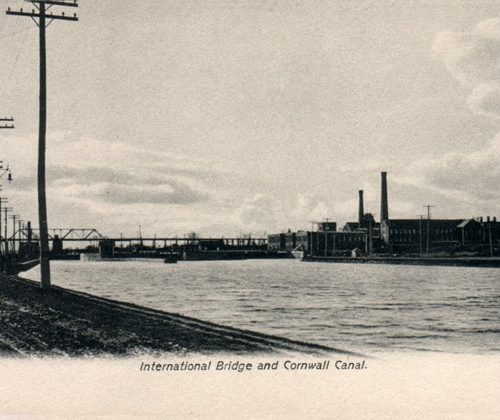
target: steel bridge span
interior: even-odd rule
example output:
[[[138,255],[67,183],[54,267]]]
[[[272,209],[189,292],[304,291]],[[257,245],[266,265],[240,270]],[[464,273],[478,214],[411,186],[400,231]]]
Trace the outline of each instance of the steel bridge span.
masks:
[[[165,246],[175,244],[193,244],[208,241],[222,241],[226,245],[242,246],[249,245],[265,245],[267,242],[267,238],[257,237],[198,237],[194,238],[190,237],[169,236],[165,237],[161,236],[145,237],[126,236],[114,237],[109,237],[102,234],[96,229],[92,228],[55,228],[49,230],[49,241],[59,240],[63,242],[97,242],[101,240],[108,240],[117,243],[142,243],[146,242],[154,244],[162,242]],[[8,240],[18,242],[24,242],[30,239],[34,241],[38,240],[39,229],[32,229],[22,228],[15,232]]]

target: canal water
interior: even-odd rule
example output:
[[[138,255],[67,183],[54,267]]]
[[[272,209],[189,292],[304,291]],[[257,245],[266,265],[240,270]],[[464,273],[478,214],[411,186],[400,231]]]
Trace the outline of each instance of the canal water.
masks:
[[[372,353],[394,351],[437,351],[451,353],[496,353],[500,351],[500,270],[487,268],[441,267],[388,265],[307,263],[294,260],[264,260],[181,262],[177,264],[165,264],[160,260],[118,262],[90,262],[56,261],[51,262],[53,283],[62,287],[232,326],[353,351]],[[28,278],[39,280],[39,267],[23,274]]]

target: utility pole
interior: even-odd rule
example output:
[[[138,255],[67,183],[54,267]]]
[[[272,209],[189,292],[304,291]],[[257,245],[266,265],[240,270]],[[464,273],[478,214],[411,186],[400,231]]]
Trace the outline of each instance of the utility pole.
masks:
[[[324,256],[326,259],[327,255],[328,239],[328,230],[325,229],[324,232],[325,234],[324,249],[325,247],[324,252]]]
[[[66,16],[63,11],[59,14],[47,13],[52,7],[78,7],[77,0],[71,2],[60,0],[25,0],[37,8],[27,12],[22,9],[18,11],[12,11],[9,6],[6,15],[27,17],[31,18],[39,28],[39,51],[40,63],[39,77],[40,81],[39,92],[39,131],[38,154],[38,205],[40,241],[41,288],[47,289],[51,288],[50,271],[48,230],[46,194],[45,169],[46,141],[47,91],[46,52],[46,28],[55,20],[78,21],[76,13],[72,16]]]
[[[311,228],[310,243],[309,254],[312,258],[313,254],[313,238],[314,222],[311,222]]]
[[[9,217],[12,219],[12,250],[14,254],[16,251],[16,245],[15,241],[16,235],[16,220],[18,220],[20,216],[14,214]]]
[[[0,254],[2,254],[2,222],[1,218],[2,206],[2,202],[6,203],[4,198],[0,197]]]
[[[3,117],[5,118],[0,118],[0,129],[14,129],[15,127],[13,123],[14,122],[14,118],[10,117],[11,118]],[[9,123],[11,124],[8,124]]]
[[[14,123],[14,118],[12,117],[2,117],[4,118],[0,118],[0,129],[13,129],[15,128]],[[1,220],[2,202],[5,203],[7,202],[7,199],[0,197],[0,253],[1,255],[2,247],[2,225]],[[3,166],[1,160],[0,163],[0,170],[3,170]],[[7,248],[5,248],[5,253],[7,253]],[[0,175],[1,176],[3,176],[5,172]],[[9,181],[11,179],[10,175],[9,177]],[[7,169],[8,171],[8,166]]]
[[[2,220],[1,216],[2,208],[2,204],[6,204],[8,200],[5,198],[0,197],[0,253],[2,253],[2,244],[3,240],[2,231]],[[6,249],[5,252],[6,254]]]
[[[8,219],[8,213],[14,210],[13,209],[12,207],[5,207],[3,208],[4,212],[4,232],[5,254],[8,254],[8,234],[7,236],[8,230],[8,225],[7,227]]]
[[[422,250],[423,252],[422,246],[423,248],[422,239],[422,223],[423,215],[420,215],[419,228],[419,252],[421,257],[422,255]]]
[[[18,252],[20,255],[21,251],[21,247],[22,235],[21,235],[23,228],[23,220],[19,219],[18,222],[18,232],[17,230],[18,236]]]
[[[369,221],[369,230],[368,235],[369,233],[368,240],[369,241],[368,254],[371,256],[373,253],[373,233],[372,228],[373,230],[372,223],[372,218],[370,218]]]
[[[493,257],[493,246],[492,237],[491,226],[492,222],[490,221],[488,222],[489,232],[489,240],[490,256]]]
[[[429,255],[430,241],[430,209],[434,207],[436,207],[432,205],[425,205],[422,207],[427,208],[427,226],[426,245],[426,253],[427,257]]]

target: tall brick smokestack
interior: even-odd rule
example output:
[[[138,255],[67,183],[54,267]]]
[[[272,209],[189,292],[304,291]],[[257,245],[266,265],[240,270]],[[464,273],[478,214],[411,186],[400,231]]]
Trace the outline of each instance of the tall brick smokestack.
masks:
[[[389,218],[388,200],[387,183],[387,172],[382,172],[381,175],[381,209],[380,218],[381,222],[384,220],[388,220]]]
[[[363,194],[363,190],[359,190],[359,204],[358,219],[358,223],[359,227],[363,227],[362,226],[364,215],[364,209]]]

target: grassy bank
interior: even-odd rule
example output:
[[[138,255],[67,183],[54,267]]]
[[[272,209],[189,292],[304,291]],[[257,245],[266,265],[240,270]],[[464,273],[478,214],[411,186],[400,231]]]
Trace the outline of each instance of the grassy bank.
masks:
[[[146,353],[172,352],[178,354],[223,352],[246,353],[287,351],[309,353],[349,353],[329,348],[232,328],[173,314],[54,287],[51,291],[42,291],[37,283],[12,276],[0,275],[0,352],[6,355],[65,355],[78,356],[111,354],[116,355],[132,355]]]

